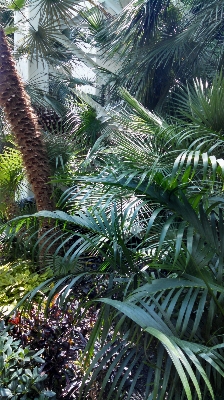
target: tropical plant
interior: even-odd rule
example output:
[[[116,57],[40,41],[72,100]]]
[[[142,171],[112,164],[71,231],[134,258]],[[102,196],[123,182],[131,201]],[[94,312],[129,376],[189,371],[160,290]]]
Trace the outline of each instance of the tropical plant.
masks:
[[[55,69],[49,76],[49,92],[40,88],[42,78],[38,74],[30,82],[22,83],[15,71],[15,65],[10,53],[10,48],[1,27],[2,53],[3,53],[1,67],[4,78],[2,82],[2,98],[1,105],[4,109],[4,115],[10,124],[21,152],[28,180],[31,185],[36,200],[37,210],[41,209],[41,203],[44,209],[53,209],[55,204],[50,179],[51,174],[55,172],[59,165],[63,168],[68,159],[68,147],[70,155],[73,149],[70,132],[67,132],[66,123],[66,110],[69,105],[67,101],[68,94],[74,100],[73,86],[92,84],[88,79],[78,79],[71,74],[72,63],[71,62],[72,52],[76,46],[73,39],[80,41],[82,36],[73,25],[74,11],[78,10],[77,5],[62,0],[56,8],[41,2],[35,5],[39,19],[39,24],[36,32],[31,21],[25,20],[32,28],[27,34],[25,42],[15,54],[20,57],[28,53],[32,60],[44,62],[54,65],[60,66],[60,70]],[[3,13],[7,14],[8,10],[14,10],[21,15],[22,19],[25,18],[22,9],[26,6],[25,1],[14,3],[7,3],[1,4]],[[24,91],[24,86],[31,97],[33,106],[38,116],[27,114],[31,106],[30,101]],[[25,131],[23,136],[20,127],[21,122],[24,122],[28,130],[34,133],[34,141]],[[63,16],[62,20],[69,26],[67,30],[63,28],[58,18]],[[42,42],[43,36],[39,35],[38,28],[43,33],[46,27],[48,33]],[[25,29],[20,20],[15,30]],[[53,44],[49,37],[56,35],[57,39]],[[6,25],[5,30],[8,34],[14,32],[9,30],[10,26]],[[46,132],[43,139],[40,127]],[[22,105],[20,114],[19,110],[19,101]],[[46,155],[45,143],[49,149]],[[15,86],[21,89],[15,92]],[[23,96],[23,104],[19,98]],[[11,92],[8,90],[10,81]],[[53,167],[50,171],[49,162]],[[58,129],[62,134],[58,136]],[[64,150],[62,152],[62,139]],[[7,25],[12,21],[7,20]],[[39,154],[34,149],[39,149]],[[58,23],[55,24],[55,17]],[[72,26],[68,25],[72,22]]]
[[[118,18],[114,17],[108,27],[102,17],[100,7],[82,13],[100,44],[107,50],[108,57],[121,59],[122,64],[120,76],[128,87],[139,95],[150,108],[159,107],[175,90],[176,102],[168,104],[166,109],[180,119],[169,118],[165,119],[146,109],[123,88],[117,108],[110,108],[110,123],[95,143],[82,166],[80,175],[74,174],[74,186],[64,193],[58,207],[64,206],[64,211],[41,211],[33,216],[19,218],[7,225],[7,235],[17,233],[36,218],[51,219],[57,223],[57,233],[52,228],[39,240],[40,250],[54,248],[54,256],[47,259],[55,274],[25,296],[19,306],[23,307],[46,287],[52,284],[46,307],[57,297],[58,306],[64,307],[74,289],[82,280],[91,282],[87,299],[80,298],[80,311],[101,304],[97,319],[83,357],[84,378],[79,398],[86,398],[89,391],[94,388],[97,398],[130,399],[140,384],[143,399],[216,399],[222,395],[222,379],[224,375],[223,342],[223,164],[222,106],[223,98],[223,77],[216,72],[222,65],[222,48],[219,44],[222,37],[222,1],[205,2],[198,1],[170,2],[157,0],[145,2],[131,3]],[[53,39],[55,57],[60,55],[60,46],[56,42],[56,32],[47,19],[42,18],[40,27],[26,40],[30,50],[37,48],[39,57],[48,53]],[[59,21],[65,1],[60,1],[59,11],[52,5],[49,10]],[[38,5],[44,5],[42,16],[47,9],[46,2],[42,1]],[[75,46],[63,40],[69,50]],[[138,73],[141,68],[146,72],[145,77]],[[140,83],[146,83],[146,90],[142,91]],[[64,18],[71,18],[70,8]],[[93,258],[97,256],[97,264],[92,265]],[[45,32],[46,43],[40,33]],[[191,78],[198,76],[193,85]],[[187,87],[182,83],[190,79]]]
[[[6,218],[8,220],[16,216],[18,212],[18,205],[15,200],[15,196],[18,191],[24,176],[22,161],[20,152],[14,148],[4,147],[4,150],[2,154],[0,154],[0,191],[1,207],[0,205],[1,219],[4,221]]]
[[[206,142],[204,138],[205,127],[202,120],[196,141],[190,142],[183,128],[188,132],[193,127],[189,119],[199,115],[202,98],[204,109],[212,109],[215,83],[223,84],[221,77],[216,79],[204,98],[198,88],[189,90],[188,102],[189,106],[188,120],[179,125],[169,123],[147,110],[124,90],[120,91],[127,107],[113,116],[114,125],[120,129],[107,130],[104,137],[99,138],[89,155],[86,164],[96,162],[96,170],[88,175],[74,177],[79,186],[68,190],[63,196],[68,212],[57,211],[53,212],[43,211],[34,216],[56,219],[61,228],[59,236],[51,235],[58,247],[52,267],[58,276],[43,283],[24,299],[32,302],[37,292],[55,281],[48,298],[47,306],[58,292],[58,303],[62,308],[68,299],[72,289],[82,280],[92,278],[89,301],[81,301],[80,308],[92,307],[97,299],[102,305],[83,357],[83,365],[86,371],[80,396],[85,398],[94,381],[98,379],[97,398],[105,396],[109,399],[130,398],[141,382],[145,389],[143,399],[196,399],[217,398],[221,393],[221,384],[224,373],[223,352],[223,245],[222,236],[223,224],[222,195],[223,179],[222,160],[220,156],[221,134],[212,132],[206,128]],[[86,257],[101,256],[95,269],[85,263]],[[16,225],[28,223],[24,218]],[[201,153],[198,138],[203,145]],[[219,145],[215,144],[215,136]],[[94,302],[91,293],[95,296]]]
[[[36,199],[37,209],[40,210],[46,209],[53,210],[54,208],[52,197],[52,192],[50,183],[50,174],[47,157],[41,137],[41,133],[37,124],[36,118],[32,111],[30,101],[24,90],[22,82],[17,73],[3,29],[1,27],[0,32],[1,63],[0,65],[2,77],[0,84],[1,88],[0,105],[3,107],[5,115],[11,125],[15,140],[20,150],[28,179],[32,187]]]
[[[6,310],[5,313],[10,310],[6,308],[8,307],[13,308],[21,299],[28,291],[32,290],[42,282],[52,276],[52,272],[50,269],[41,274],[37,274],[33,265],[30,261],[17,260],[17,262],[11,262],[0,266],[0,275],[1,279],[0,288],[0,296],[1,310],[4,306]]]
[[[168,100],[165,111],[171,107],[173,113],[172,104],[169,100],[180,85],[197,77],[212,79],[217,70],[221,69],[223,65],[223,48],[221,44],[223,36],[223,23],[222,19],[223,1],[217,0],[212,1],[188,0],[184,1],[148,0],[130,1],[126,7],[116,16],[109,18],[100,24],[91,24],[91,9],[87,20],[90,24],[94,40],[104,63],[106,59],[108,64],[114,62],[117,66],[114,76],[111,76],[111,81],[126,87],[139,100],[149,109],[161,111]]]
[[[97,114],[95,109],[91,107],[87,104],[79,101],[80,102],[73,102],[74,104],[70,112],[68,112],[69,129],[70,129],[73,135],[73,139],[75,143],[77,149],[86,155],[86,154],[93,146],[102,133],[107,123],[103,123],[97,118]]]
[[[44,362],[40,356],[43,352],[42,350],[35,353],[30,351],[28,347],[23,348],[19,341],[14,340],[9,334],[9,330],[5,327],[3,322],[1,322],[0,331],[0,395],[2,399],[29,400],[31,397],[36,400],[45,400],[51,398],[55,398],[55,392],[44,390],[44,386],[43,383],[47,376],[41,372],[41,368],[37,365]]]
[[[101,97],[96,98],[98,104],[104,105],[111,101],[117,101],[117,84],[125,86],[149,109],[168,110],[172,109],[172,102],[167,101],[178,88],[187,81],[199,76],[211,81],[216,71],[222,69],[223,57],[221,42],[223,34],[222,14],[223,2],[219,0],[208,2],[187,0],[183,2],[162,0],[132,1],[122,10],[122,6],[114,15],[109,8],[114,5],[105,3],[105,7],[93,4],[86,6],[82,3],[78,6],[72,2],[65,0],[57,1],[57,7],[52,3],[42,0],[35,3],[34,8],[35,15],[39,15],[38,27],[34,27],[32,18],[23,23],[23,10],[27,2],[19,3],[16,8],[22,19],[16,29],[23,30],[24,40],[17,52],[18,57],[24,54],[33,60],[45,60],[50,65],[57,66],[50,75],[51,82],[58,81],[67,82],[67,88],[74,88],[74,84],[93,84],[88,80],[75,77],[75,66],[78,60],[97,71],[98,76],[97,83],[98,88],[102,87]],[[54,99],[46,93],[42,93],[40,101],[53,105]],[[77,23],[81,16],[84,20],[82,28]],[[92,53],[92,46],[97,48],[97,58]],[[40,94],[38,76],[37,81],[33,82]],[[7,13],[7,3],[3,3],[2,8]],[[91,106],[92,99],[86,95],[87,102]],[[60,109],[59,103],[55,104],[55,109]],[[15,9],[10,2],[8,6]],[[77,96],[83,95],[76,91]]]

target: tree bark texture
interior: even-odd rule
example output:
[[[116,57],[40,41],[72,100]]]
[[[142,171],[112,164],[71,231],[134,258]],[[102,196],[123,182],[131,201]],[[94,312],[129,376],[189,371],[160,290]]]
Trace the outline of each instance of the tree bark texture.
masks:
[[[29,183],[30,183],[34,194],[38,211],[45,210],[54,211],[54,205],[52,193],[52,188],[50,184],[50,169],[48,163],[48,158],[42,138],[41,130],[38,124],[37,119],[31,106],[31,102],[29,97],[25,91],[23,83],[16,69],[9,45],[8,44],[3,30],[0,26],[0,105],[3,109],[7,120],[10,124],[17,144],[21,152],[24,165]]]

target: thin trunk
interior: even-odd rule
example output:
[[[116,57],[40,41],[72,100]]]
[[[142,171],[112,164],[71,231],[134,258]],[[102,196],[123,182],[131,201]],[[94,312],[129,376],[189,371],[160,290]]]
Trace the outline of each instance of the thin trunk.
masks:
[[[52,192],[52,188],[50,184],[50,169],[48,164],[48,160],[40,129],[38,125],[36,117],[31,106],[30,98],[25,91],[22,81],[17,72],[14,61],[11,55],[11,51],[2,28],[0,28],[0,105],[3,109],[7,120],[10,124],[17,143],[20,149],[28,180],[31,185],[36,201],[37,211],[46,210],[52,211],[54,207]]]

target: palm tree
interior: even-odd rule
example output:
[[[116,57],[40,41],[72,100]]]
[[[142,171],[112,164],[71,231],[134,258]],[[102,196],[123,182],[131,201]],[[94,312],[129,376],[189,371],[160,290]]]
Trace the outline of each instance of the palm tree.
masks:
[[[55,283],[48,296],[47,308],[54,295],[58,293],[58,304],[63,307],[71,291],[81,280],[91,277],[92,291],[102,306],[84,355],[82,367],[85,371],[80,397],[86,397],[95,379],[100,381],[97,398],[118,399],[124,397],[130,399],[141,376],[147,376],[144,381],[145,391],[142,395],[147,399],[214,399],[221,395],[224,372],[223,351],[223,209],[223,147],[222,122],[223,80],[221,75],[211,79],[215,72],[215,67],[205,80],[198,79],[193,87],[189,84],[176,101],[177,115],[183,114],[181,122],[170,118],[166,120],[145,108],[125,90],[120,90],[124,107],[118,111],[110,110],[113,123],[106,128],[104,133],[96,142],[82,166],[87,171],[82,175],[74,175],[74,186],[63,195],[66,211],[42,211],[33,216],[56,219],[61,229],[57,238],[59,242],[54,258],[50,260],[55,276],[26,296],[27,301],[33,301],[35,294],[51,283]],[[172,61],[169,71],[179,71],[177,67],[180,62],[180,80],[186,78],[183,56],[187,45],[186,38],[190,39],[191,56],[196,51],[195,63],[203,54],[195,35],[195,27],[198,23],[198,33],[202,34],[205,25],[213,41],[213,51],[205,40],[201,43],[210,55],[218,47],[210,25],[217,10],[217,24],[213,25],[216,35],[220,27],[219,11],[222,3],[215,0],[206,10],[201,2],[184,1],[186,8],[177,19],[183,23],[179,32],[173,30],[168,38],[164,38],[157,32],[168,27],[168,19],[160,14],[170,11],[168,3],[156,1],[146,3],[161,6],[155,20],[159,27],[151,32],[152,52],[143,54],[147,63],[151,62],[157,70],[166,57]],[[100,255],[98,265],[94,268],[83,263],[83,257]],[[88,302],[84,298],[79,306],[86,309],[96,304],[90,298]],[[142,3],[134,15],[138,21],[139,16],[144,17]],[[134,34],[126,41],[138,53],[133,44]],[[185,55],[188,67],[195,64]],[[192,18],[185,25],[183,16]],[[118,43],[120,52],[127,45]],[[124,11],[130,17],[131,6]],[[52,247],[57,240],[52,233]],[[116,25],[115,17],[110,29]],[[149,8],[148,15],[156,9]],[[145,60],[141,56],[139,66]],[[174,6],[174,15],[179,14]]]
[[[109,84],[110,91],[118,85],[124,86],[149,109],[166,110],[171,107],[172,102],[165,105],[172,94],[182,84],[198,76],[205,77],[211,81],[216,71],[221,69],[223,57],[222,48],[222,8],[224,3],[220,0],[216,0],[211,3],[187,0],[182,2],[163,0],[152,0],[129,3],[120,14],[112,16],[107,9],[97,6],[80,10],[86,26],[80,31],[77,27],[77,18],[73,14],[78,11],[76,6],[68,0],[61,0],[56,5],[42,0],[37,3],[35,10],[40,12],[40,18],[37,30],[32,27],[24,32],[24,44],[16,50],[18,54],[25,54],[32,59],[44,59],[53,66],[58,66],[65,71],[67,67],[65,61],[71,61],[74,55],[89,66],[99,71],[99,87],[103,76],[105,90],[105,82]],[[82,50],[91,43],[97,48],[98,56],[94,60],[94,55]],[[117,100],[115,93],[111,99]],[[86,35],[81,34],[85,29]],[[55,24],[54,20],[61,21]],[[88,95],[84,100],[88,101]]]
[[[46,209],[50,210],[54,209],[52,194],[52,189],[50,183],[50,171],[45,148],[42,139],[41,131],[37,123],[37,119],[31,107],[30,100],[24,89],[23,84],[16,70],[14,61],[11,55],[11,51],[6,39],[3,28],[0,28],[0,44],[1,58],[0,67],[1,71],[0,94],[0,105],[4,110],[5,116],[12,128],[16,142],[21,152],[28,179],[30,183],[36,199],[37,209],[42,210]]]
[[[72,53],[64,47],[62,43],[53,41],[56,47],[52,48],[52,44],[49,39],[49,35],[45,36],[44,45],[41,38],[32,29],[24,46],[32,58],[43,60],[47,58],[51,65],[60,66],[60,72],[50,73],[50,94],[38,88],[40,77],[24,84],[19,77],[3,29],[1,27],[1,72],[3,77],[1,81],[1,105],[4,110],[4,115],[10,124],[14,134],[16,142],[22,154],[28,180],[31,185],[36,201],[38,210],[46,209],[53,210],[55,206],[53,199],[52,185],[50,184],[51,176],[55,169],[55,164],[51,169],[49,164],[52,163],[52,157],[56,159],[55,162],[58,166],[58,156],[63,164],[62,153],[64,159],[65,153],[55,143],[55,138],[59,138],[58,131],[63,129],[66,118],[66,111],[65,100],[67,96],[74,97],[69,88],[77,85],[86,85],[90,83],[87,79],[77,79],[71,75],[69,63]],[[71,2],[65,1],[58,7],[48,9],[45,3],[39,5],[41,9],[40,24],[40,29],[45,30],[45,24],[51,24],[51,29],[56,30],[56,35],[60,36],[61,24],[65,17],[67,23],[74,17],[73,13],[75,9]],[[15,30],[10,24],[14,19],[4,19],[8,25],[5,29],[10,34]],[[11,8],[19,12],[25,6],[24,2],[14,4]],[[50,148],[50,155],[47,154],[45,145],[54,142],[54,149]],[[63,131],[63,141],[67,143],[67,151],[71,142],[70,135],[67,139]],[[2,4],[3,14],[8,15],[9,11],[7,4]],[[60,25],[54,27],[53,19],[61,17]],[[72,45],[64,31],[62,35],[66,44],[66,40]],[[17,49],[16,54],[23,55],[23,49]],[[21,130],[21,124],[25,125],[25,129]],[[43,130],[48,133],[42,137]],[[56,134],[52,136],[53,129]],[[27,94],[31,95],[31,101]],[[13,83],[11,88],[9,82]],[[14,89],[18,86],[18,90]]]
[[[108,20],[96,30],[95,39],[102,52],[102,59],[116,60],[118,56],[121,66],[115,77],[120,85],[124,86],[149,109],[160,111],[164,103],[179,86],[196,77],[206,78],[212,80],[216,71],[221,69],[223,65],[223,49],[222,45],[223,31],[223,22],[222,18],[223,6],[223,1],[218,0],[210,2],[208,1],[188,0],[181,2],[161,0],[141,1],[137,2],[131,1],[121,14]]]
[[[214,399],[221,394],[221,379],[224,375],[223,350],[223,245],[222,234],[223,228],[222,191],[223,183],[222,160],[220,153],[223,140],[218,127],[216,131],[204,126],[214,106],[223,97],[223,77],[216,77],[211,88],[201,86],[201,82],[189,91],[188,98],[184,93],[185,114],[189,117],[179,125],[169,123],[147,110],[125,90],[120,91],[126,107],[113,117],[119,129],[106,130],[105,137],[99,138],[85,162],[96,164],[95,172],[74,178],[80,187],[69,190],[64,196],[69,213],[58,211],[52,213],[44,211],[35,215],[56,219],[61,226],[60,244],[55,254],[53,269],[59,276],[41,285],[25,297],[31,302],[38,290],[55,281],[48,298],[48,305],[57,292],[59,305],[63,306],[69,297],[70,290],[82,280],[91,278],[97,301],[102,303],[102,307],[83,357],[84,379],[80,394],[86,397],[94,381],[99,378],[100,385],[98,399],[106,395],[108,399],[131,398],[141,376],[147,377],[141,387],[143,398],[173,399],[186,398],[205,399],[209,396]],[[96,269],[83,266],[82,257],[100,255],[101,261]],[[95,301],[83,299],[80,305],[84,308],[93,307]],[[197,127],[197,139],[189,143],[189,132]],[[100,344],[100,350],[95,353],[96,339]],[[130,385],[125,387],[127,376],[131,376]],[[191,116],[196,123],[189,121]]]

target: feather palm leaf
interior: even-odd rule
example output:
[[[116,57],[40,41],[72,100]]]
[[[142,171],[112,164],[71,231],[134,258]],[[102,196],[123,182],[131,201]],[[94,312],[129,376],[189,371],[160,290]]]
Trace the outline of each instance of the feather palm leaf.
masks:
[[[102,343],[102,349],[92,359],[85,378],[95,369],[86,389],[87,391],[102,369],[107,367],[108,371],[103,383],[99,399],[103,394],[113,369],[108,366],[108,360],[114,359],[113,366],[124,366],[132,375],[132,370],[141,360],[153,358],[149,365],[156,373],[151,375],[149,383],[154,383],[152,391],[154,397],[159,396],[162,400],[169,393],[168,398],[173,399],[171,380],[174,375],[179,397],[183,395],[183,387],[189,400],[196,392],[199,398],[204,398],[207,389],[214,399],[214,387],[217,393],[221,389],[216,383],[223,374],[222,335],[222,326],[216,316],[223,315],[223,242],[219,234],[223,229],[223,218],[221,208],[218,216],[213,213],[209,219],[201,207],[199,221],[191,207],[184,212],[184,208],[174,207],[179,217],[184,213],[185,221],[188,214],[188,223],[174,225],[174,219],[161,221],[161,230],[156,240],[155,253],[148,258],[148,267],[142,269],[143,278],[149,282],[134,289],[132,284],[128,284],[124,302],[107,299],[102,301],[112,306],[132,320],[134,324],[122,319],[122,323],[119,315],[114,315],[114,337],[111,343]],[[62,212],[53,213],[43,212],[37,216],[54,217],[60,220],[89,228],[95,235],[81,235],[67,253],[66,257],[71,255],[71,260],[80,255],[88,248],[99,248],[100,237],[104,246],[106,240],[113,238],[113,246],[104,247],[104,254],[108,263],[107,276],[111,268],[115,271],[123,258],[127,260],[129,275],[131,266],[130,259],[136,252],[129,252],[119,233],[120,229],[116,224],[117,220],[110,218],[86,215],[69,216]],[[125,263],[121,271],[125,274],[117,280],[116,273],[111,275],[113,284],[111,294],[119,298],[119,293],[125,293],[124,288],[127,283]],[[60,297],[67,290],[68,284],[70,289],[81,277],[80,272],[74,280],[68,275],[56,284],[51,293],[51,298],[60,287]],[[125,378],[120,367],[116,379],[112,384],[116,391],[117,399],[123,392]],[[152,270],[156,271],[169,270],[173,272],[165,278],[154,279],[143,271]],[[149,222],[146,234],[149,242],[153,224],[158,230],[158,224],[154,214]],[[97,333],[93,332],[96,338],[101,326],[105,324],[105,317],[101,314]],[[165,364],[169,370],[168,376],[163,375]],[[102,274],[104,270],[97,272],[85,272],[85,274]],[[92,354],[90,343],[85,356]],[[143,339],[146,346],[144,350],[140,345]],[[130,388],[129,395],[133,394],[134,384]],[[108,398],[113,398],[114,394],[111,390]],[[66,286],[61,292],[61,285],[66,282]],[[211,371],[206,367],[206,363],[211,366]],[[137,330],[136,324],[143,328]],[[149,343],[154,343],[152,348],[158,351],[153,350]],[[146,397],[151,393],[146,390]],[[143,258],[143,250],[139,249]],[[116,240],[119,247],[115,246]],[[117,355],[118,345],[120,350]],[[111,329],[110,323],[107,329]],[[103,308],[102,313],[107,311]]]

